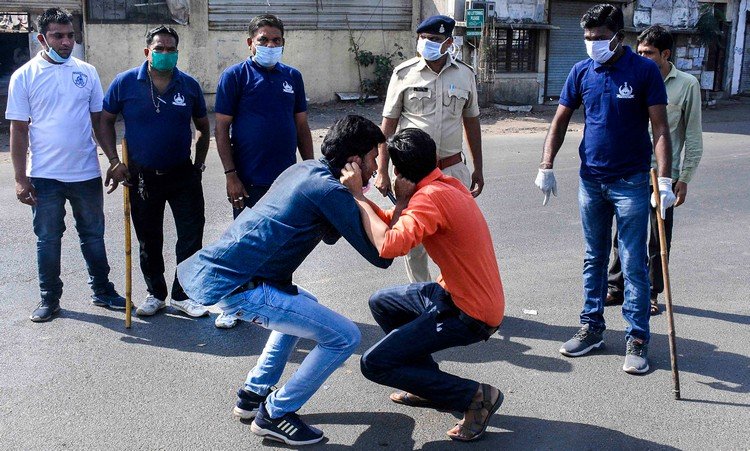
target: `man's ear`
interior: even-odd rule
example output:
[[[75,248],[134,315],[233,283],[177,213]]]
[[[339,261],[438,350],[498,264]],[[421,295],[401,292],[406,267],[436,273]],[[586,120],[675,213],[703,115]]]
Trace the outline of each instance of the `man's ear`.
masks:
[[[394,173],[396,176],[400,176],[401,175],[399,171],[395,166],[394,164]]]
[[[361,168],[362,166],[362,158],[357,155],[352,155],[354,156],[350,156],[347,160],[347,163],[351,163],[356,162],[359,167]]]

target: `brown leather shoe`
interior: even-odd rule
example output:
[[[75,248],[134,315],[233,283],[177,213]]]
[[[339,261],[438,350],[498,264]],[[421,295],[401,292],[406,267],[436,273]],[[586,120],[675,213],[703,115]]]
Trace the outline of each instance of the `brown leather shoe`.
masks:
[[[623,297],[613,295],[612,293],[608,292],[605,300],[604,305],[607,306],[619,305],[623,304]]]

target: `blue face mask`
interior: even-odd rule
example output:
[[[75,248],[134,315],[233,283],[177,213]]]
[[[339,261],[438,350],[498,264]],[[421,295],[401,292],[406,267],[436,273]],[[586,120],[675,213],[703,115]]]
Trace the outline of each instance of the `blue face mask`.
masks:
[[[427,61],[434,61],[439,59],[448,52],[441,52],[441,47],[445,41],[439,43],[433,42],[427,39],[419,38],[417,44],[417,50],[423,58]]]
[[[255,56],[254,54],[253,60],[258,64],[264,67],[270,68],[275,66],[279,62],[281,61],[283,50],[283,46],[271,47],[257,46]]]
[[[47,42],[42,34],[42,40],[43,38],[46,45],[47,43],[47,49],[44,50],[45,54],[53,61],[60,64],[64,63],[68,61],[70,57],[70,55],[66,58],[63,57],[56,52]]]

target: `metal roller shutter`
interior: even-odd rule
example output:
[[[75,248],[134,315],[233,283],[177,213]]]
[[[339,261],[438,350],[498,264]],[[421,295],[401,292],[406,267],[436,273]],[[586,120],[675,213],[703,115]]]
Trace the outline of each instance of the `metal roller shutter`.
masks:
[[[72,13],[82,13],[82,0],[58,0],[54,1],[46,0],[3,0],[0,6],[0,11],[5,12],[19,12],[40,13],[51,7],[60,7],[66,9]]]
[[[315,30],[319,29],[338,30],[345,30],[349,28],[353,30],[410,30],[412,17],[412,0],[280,0],[271,2],[272,6],[263,1],[231,0],[208,0],[209,30],[246,30],[250,19],[259,14],[270,13],[276,15],[283,20],[285,27],[291,30]]]
[[[559,96],[568,75],[573,65],[577,62],[588,58],[583,40],[583,31],[580,25],[580,19],[587,10],[596,4],[592,2],[579,2],[557,1],[552,0],[550,4],[550,23],[560,28],[550,30],[548,51],[546,96],[555,97]]]

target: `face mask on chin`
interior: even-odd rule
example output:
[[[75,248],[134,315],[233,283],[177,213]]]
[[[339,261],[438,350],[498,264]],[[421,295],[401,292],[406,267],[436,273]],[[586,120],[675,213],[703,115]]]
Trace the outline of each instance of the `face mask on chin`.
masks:
[[[444,42],[438,43],[429,40],[424,38],[419,38],[417,45],[417,50],[422,57],[427,61],[435,61],[439,59],[448,52],[441,52],[441,48]]]
[[[610,60],[614,55],[620,43],[616,45],[614,50],[610,50],[610,45],[612,40],[616,39],[617,35],[616,33],[611,40],[607,41],[602,40],[594,41],[585,40],[585,43],[588,56],[593,60],[600,64],[603,64]]]
[[[253,61],[262,66],[268,68],[274,67],[278,63],[280,62],[282,57],[283,51],[283,46],[273,47],[256,46],[255,50],[255,54],[253,57]]]
[[[64,63],[68,61],[70,57],[70,55],[67,57],[63,57],[56,52],[49,44],[46,39],[43,35],[41,35],[44,42],[47,46],[47,49],[44,49],[45,54],[54,62],[60,64]]]

